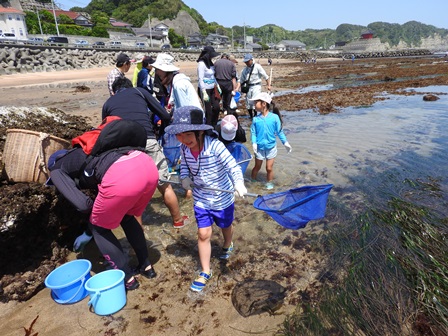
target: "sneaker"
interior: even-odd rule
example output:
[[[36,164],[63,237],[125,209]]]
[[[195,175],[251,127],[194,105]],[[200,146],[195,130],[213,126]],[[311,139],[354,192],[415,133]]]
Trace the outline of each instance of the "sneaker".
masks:
[[[127,291],[134,290],[138,288],[139,288],[139,283],[135,277],[130,282],[126,282],[125,287],[125,288]]]
[[[182,216],[182,217],[181,221],[177,222],[173,222],[173,227],[176,228],[181,228],[188,224],[189,224],[190,220],[189,222],[189,217],[187,216]]]
[[[212,271],[210,271],[210,273],[205,272],[201,272],[196,278],[193,282],[190,287],[190,290],[198,292],[202,291],[205,287],[208,281],[211,279],[212,275]]]
[[[233,252],[234,250],[234,246],[232,241],[231,244],[228,248],[222,248],[222,251],[218,258],[222,260],[228,260]]]
[[[269,182],[265,184],[265,188],[266,190],[270,190],[274,188],[274,184],[270,182]]]

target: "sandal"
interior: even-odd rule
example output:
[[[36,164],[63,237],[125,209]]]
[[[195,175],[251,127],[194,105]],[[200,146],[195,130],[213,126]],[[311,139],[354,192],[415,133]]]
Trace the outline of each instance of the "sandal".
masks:
[[[193,282],[190,287],[191,290],[194,291],[198,292],[202,291],[205,286],[212,276],[212,271],[209,272],[211,273],[201,272],[198,276]]]
[[[139,283],[136,278],[132,278],[132,280],[127,282],[126,281],[125,287],[126,291],[130,291],[139,288]]]
[[[232,241],[230,245],[228,248],[222,248],[222,251],[218,258],[222,260],[228,260],[233,252],[234,250],[234,246]]]
[[[176,228],[181,228],[188,224],[189,224],[189,217],[187,216],[182,216],[182,219],[178,222],[173,222],[173,227]]]
[[[133,274],[135,275],[139,274],[144,276],[149,279],[154,278],[158,275],[157,274],[154,269],[154,268],[151,264],[142,269],[140,266],[137,266],[137,268],[133,269]],[[151,267],[147,270],[146,269],[147,267]]]

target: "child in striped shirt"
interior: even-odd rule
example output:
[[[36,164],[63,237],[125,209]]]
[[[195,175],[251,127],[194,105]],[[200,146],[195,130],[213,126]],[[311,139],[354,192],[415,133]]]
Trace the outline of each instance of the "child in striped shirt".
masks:
[[[233,227],[232,223],[234,218],[234,193],[242,197],[247,193],[241,169],[223,143],[218,140],[216,135],[211,131],[213,127],[204,123],[204,115],[203,111],[193,106],[184,106],[174,110],[173,123],[164,130],[169,134],[175,134],[177,139],[182,143],[181,148],[182,158],[181,162],[180,175],[183,187],[187,190],[193,189],[194,210],[198,228],[198,244],[199,256],[202,270],[189,288],[194,291],[201,291],[212,276],[212,272],[210,267],[212,226],[214,222],[221,229],[224,239],[223,247],[220,259],[227,260],[233,250]]]

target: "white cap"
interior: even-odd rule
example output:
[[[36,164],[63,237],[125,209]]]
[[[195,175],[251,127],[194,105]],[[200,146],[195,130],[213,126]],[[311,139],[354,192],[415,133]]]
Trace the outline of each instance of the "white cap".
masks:
[[[260,100],[264,101],[269,104],[271,103],[272,99],[270,94],[266,92],[260,92],[250,99],[250,101],[254,102],[255,101]]]
[[[235,138],[237,129],[238,129],[238,124],[237,120],[234,115],[227,115],[222,119],[221,124],[221,135],[224,140],[231,141]]]

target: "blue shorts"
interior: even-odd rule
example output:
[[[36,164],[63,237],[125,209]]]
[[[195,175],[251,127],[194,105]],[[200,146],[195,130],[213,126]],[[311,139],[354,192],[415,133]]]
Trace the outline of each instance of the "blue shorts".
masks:
[[[230,206],[223,210],[209,210],[201,208],[194,206],[194,210],[198,228],[204,228],[209,227],[216,223],[217,226],[221,228],[225,228],[229,227],[232,223],[234,219],[234,202]]]
[[[256,159],[261,160],[274,159],[277,155],[277,148],[276,146],[272,148],[265,150],[258,150],[256,154]]]

